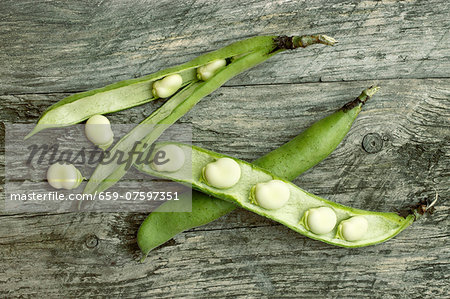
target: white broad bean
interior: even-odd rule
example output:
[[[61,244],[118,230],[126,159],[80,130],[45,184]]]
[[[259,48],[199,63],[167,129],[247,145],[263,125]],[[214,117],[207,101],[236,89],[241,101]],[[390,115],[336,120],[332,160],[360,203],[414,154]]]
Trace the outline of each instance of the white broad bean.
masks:
[[[198,79],[205,81],[212,77],[213,75],[217,73],[217,71],[226,65],[226,60],[224,59],[219,59],[212,61],[207,64],[197,68],[197,75]]]
[[[94,115],[88,119],[85,125],[85,133],[87,138],[93,143],[104,150],[105,150],[113,143],[114,137],[109,120],[105,116],[101,115]]]
[[[58,163],[53,164],[48,168],[47,173],[47,180],[50,185],[55,188],[59,189],[63,188],[69,190],[78,187],[83,180],[84,179],[81,174],[79,170],[72,164],[64,163],[56,162]]]
[[[151,167],[155,170],[161,172],[175,172],[182,168],[185,162],[185,155],[183,150],[179,146],[172,144],[161,146],[158,150],[153,161],[152,160]],[[163,161],[158,161],[161,159]],[[162,153],[162,155],[159,154]]]
[[[235,185],[239,180],[241,175],[241,171],[240,167],[238,163],[232,159],[228,158],[221,158],[216,161],[208,164],[203,168],[203,177],[209,185],[216,188],[223,189],[229,188]]]
[[[367,231],[368,227],[368,223],[367,219],[363,216],[355,216],[343,221],[339,225],[338,230],[338,234],[344,239],[348,241],[356,241],[361,240]]]
[[[304,217],[304,224],[308,230],[316,234],[321,235],[326,234],[332,231],[336,225],[337,219],[336,215],[333,209],[329,207],[319,207],[317,208],[312,208],[305,212]]]
[[[169,75],[160,80],[156,81],[153,83],[152,92],[154,96],[154,97],[165,98],[169,97],[178,91],[182,85],[183,79],[182,81],[182,77],[178,74],[172,74],[174,75]]]
[[[286,204],[290,197],[290,193],[288,185],[284,182],[280,180],[272,180],[265,183],[259,183],[255,185],[252,189],[253,197],[257,204],[263,208],[272,210],[280,208]]]

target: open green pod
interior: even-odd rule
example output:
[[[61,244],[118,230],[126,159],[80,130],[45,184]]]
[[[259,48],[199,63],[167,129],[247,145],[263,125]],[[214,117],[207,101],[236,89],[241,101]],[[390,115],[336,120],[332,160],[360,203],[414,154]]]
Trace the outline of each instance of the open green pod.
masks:
[[[280,43],[278,38],[270,37],[270,44],[249,53],[233,61],[226,66],[219,69],[206,81],[201,81],[195,80],[176,91],[163,106],[154,112],[136,127],[118,141],[110,151],[112,157],[119,151],[130,153],[133,151],[133,145],[137,142],[142,143],[134,149],[139,151],[143,151],[151,145],[162,133],[165,129],[161,126],[154,127],[153,129],[144,128],[140,125],[171,125],[185,114],[203,98],[221,86],[228,80],[240,73],[258,64],[263,62],[279,52],[289,49],[293,49],[319,43],[330,45],[336,44],[335,40],[329,37],[321,35],[316,36],[314,35],[307,38],[303,43],[297,41],[302,38],[296,38],[297,42],[286,46],[286,42]],[[130,159],[131,163],[117,165],[104,165],[101,162],[94,171],[90,178],[88,183],[85,188],[84,193],[90,193],[101,192],[112,186],[123,177],[131,164],[136,160],[136,156],[130,154]],[[294,37],[286,37],[282,40],[294,40]],[[209,55],[207,59],[218,55]],[[229,55],[231,51],[226,51]]]
[[[141,171],[154,176],[168,179],[188,185],[195,189],[218,198],[234,203],[248,210],[276,221],[308,237],[331,244],[344,247],[361,247],[380,243],[392,238],[414,222],[418,213],[412,212],[404,218],[395,213],[366,211],[345,206],[322,198],[303,190],[294,184],[280,178],[264,169],[250,163],[194,146],[178,143],[162,143],[156,145],[155,152],[162,146],[169,144],[175,145],[182,149],[187,155],[192,153],[192,165],[182,168],[175,172],[157,172],[150,166],[146,164],[134,165]],[[216,188],[211,186],[203,176],[204,167],[223,158],[234,160],[240,166],[240,178],[238,182],[229,188]],[[289,198],[285,204],[274,209],[262,208],[254,198],[254,188],[257,184],[270,182],[274,180],[282,182],[289,191]],[[336,224],[329,230],[323,231],[319,229],[314,232],[305,224],[306,218],[311,209],[326,207],[334,211]],[[362,233],[348,223],[352,218],[367,221],[367,228]],[[343,225],[349,226],[343,229]],[[358,225],[357,221],[352,221]]]
[[[288,142],[253,162],[255,164],[286,180],[292,180],[324,159],[338,146],[347,134],[363,106],[380,87],[373,86],[362,91],[360,95],[343,106],[333,113],[315,122],[298,135]],[[143,253],[144,258],[153,249],[169,240],[174,236],[182,231],[209,223],[239,207],[233,203],[218,199],[197,191],[193,191],[191,201],[187,194],[181,194],[180,201],[165,202],[147,217],[140,227],[137,236],[137,242]],[[191,212],[170,212],[188,203],[192,206]]]
[[[228,59],[261,50],[267,52],[297,48],[319,43],[330,45],[337,43],[333,38],[323,35],[310,35],[294,37],[262,36],[252,37],[236,42],[217,50],[199,56],[186,63],[165,69],[139,78],[124,80],[96,89],[70,95],[51,106],[43,113],[34,129],[24,138],[27,139],[42,130],[49,128],[62,127],[79,123],[97,114],[106,114],[134,107],[156,99],[161,96],[154,96],[152,92],[154,83],[168,76],[177,74],[182,77],[181,88],[197,80],[197,68],[219,59]]]
[[[272,54],[268,54],[264,51],[258,51],[249,54],[235,61],[219,72],[207,81],[194,81],[180,90],[175,94],[162,106],[124,136],[114,145],[110,151],[110,156],[114,156],[119,151],[127,153],[133,152],[133,147],[138,141],[135,151],[142,152],[152,144],[168,127],[174,123],[198,103],[201,99],[215,90],[228,80],[243,71],[268,59]],[[131,155],[130,160],[131,164],[105,163],[100,163],[92,174],[84,190],[84,193],[92,193],[104,191],[113,185],[123,177],[133,162],[137,159],[137,155]]]

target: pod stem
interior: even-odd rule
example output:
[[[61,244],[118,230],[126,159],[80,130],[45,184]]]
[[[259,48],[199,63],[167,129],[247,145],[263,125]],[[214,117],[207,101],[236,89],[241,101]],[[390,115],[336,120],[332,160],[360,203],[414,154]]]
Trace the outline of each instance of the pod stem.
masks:
[[[358,98],[360,99],[360,101],[364,103],[366,101],[376,93],[380,88],[379,86],[372,86],[364,90]]]
[[[295,49],[300,47],[304,48],[310,45],[317,44],[322,44],[332,46],[338,42],[334,38],[324,35],[304,35],[302,36],[277,36],[274,40],[276,46],[275,50],[284,49]]]
[[[352,109],[357,106],[361,106],[365,104],[380,88],[379,86],[372,86],[362,91],[362,93],[355,99],[349,102],[342,107],[342,109],[344,112]]]
[[[400,216],[405,218],[410,215],[414,215],[414,221],[415,221],[425,214],[427,214],[432,215],[435,209],[434,206],[436,203],[438,199],[438,194],[436,194],[436,198],[431,202],[427,199],[419,201],[418,203],[407,208],[402,210],[398,211],[397,212]]]

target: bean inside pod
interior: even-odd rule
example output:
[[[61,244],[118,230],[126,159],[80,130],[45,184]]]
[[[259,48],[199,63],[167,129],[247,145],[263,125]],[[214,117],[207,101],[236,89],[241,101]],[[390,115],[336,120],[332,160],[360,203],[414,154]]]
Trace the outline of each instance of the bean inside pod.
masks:
[[[211,78],[214,74],[218,72],[218,70],[226,66],[226,60],[224,59],[218,59],[198,68],[197,71],[197,76],[199,80],[201,80],[205,81]]]
[[[207,164],[202,170],[202,177],[205,182],[211,186],[217,188],[224,189],[229,188],[235,185],[239,180],[241,175],[241,171],[240,167],[238,163],[232,159],[228,158],[221,158],[216,161]]]
[[[156,81],[153,83],[152,92],[154,97],[156,98],[160,97],[161,98],[166,98],[171,96],[174,94],[181,88],[183,81],[182,77],[178,74],[175,74],[164,77],[163,79]]]
[[[285,205],[289,199],[290,195],[289,187],[281,180],[270,180],[272,181],[262,183],[258,183],[252,187],[250,194],[250,201],[260,206],[265,209],[274,210],[278,209]]]
[[[319,207],[317,208],[312,208],[306,211],[302,219],[302,224],[310,231],[314,233],[319,235],[326,234],[332,231],[335,227],[337,219],[336,215],[333,209],[329,207]]]
[[[102,115],[94,115],[88,119],[85,125],[85,133],[87,138],[93,143],[102,149],[105,150],[114,142],[114,136],[109,119]]]
[[[266,170],[246,162],[197,147],[178,143],[173,143],[192,151],[192,170],[193,176],[189,178],[182,174],[182,170],[171,173],[162,173],[154,171],[149,165],[144,164],[137,168],[153,176],[161,177],[183,183],[208,194],[234,203],[248,210],[276,221],[308,237],[331,244],[344,247],[360,247],[379,243],[391,238],[411,224],[414,220],[414,215],[410,215],[404,218],[394,213],[375,212],[351,208],[327,200],[307,192],[295,185],[279,178]],[[228,158],[234,160],[241,168],[241,179],[234,185],[226,189],[219,189],[211,186],[201,179],[204,166],[222,158]],[[253,187],[259,183],[264,183],[272,180],[280,180],[288,187],[290,195],[285,205],[273,210],[264,208],[252,201],[250,196]],[[368,229],[363,232],[351,230],[347,225],[360,218],[362,215],[367,222]],[[318,212],[319,224],[313,219],[308,219],[308,226],[303,222],[305,214],[314,215]],[[319,223],[324,216],[327,221],[326,225]],[[336,218],[335,222],[328,208],[332,209]],[[327,207],[327,209],[312,210],[321,207]],[[339,234],[337,226],[342,230]]]
[[[351,101],[330,115],[314,123],[304,131],[290,141],[273,151],[254,161],[254,164],[264,168],[285,179],[291,180],[324,159],[335,149],[345,136],[367,100],[377,91],[379,87],[373,86],[363,91],[356,99]],[[167,241],[179,232],[208,223],[234,210],[238,206],[230,202],[222,201],[217,198],[213,198],[202,193],[194,191],[191,200],[187,194],[181,194],[179,202],[165,202],[145,219],[138,232],[138,243],[145,257],[151,249],[153,249]],[[177,210],[178,204],[182,205],[185,202],[192,202],[192,212],[167,212]],[[161,223],[169,223],[170,222],[177,224],[161,226]]]
[[[360,215],[361,216],[354,216],[346,220],[343,220],[339,225],[337,233],[337,236],[342,239],[349,241],[356,241],[360,240],[364,237],[367,232],[369,224],[366,218]]]

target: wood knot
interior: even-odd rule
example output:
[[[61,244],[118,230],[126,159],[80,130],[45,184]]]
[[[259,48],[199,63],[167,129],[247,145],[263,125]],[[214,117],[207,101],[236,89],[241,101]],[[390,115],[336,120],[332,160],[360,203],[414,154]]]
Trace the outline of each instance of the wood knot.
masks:
[[[85,241],[85,245],[89,248],[91,249],[96,247],[98,245],[99,241],[99,240],[96,235],[91,235],[87,237]]]
[[[382,149],[383,145],[383,141],[380,135],[376,133],[369,133],[364,136],[362,142],[362,146],[364,150],[368,153],[376,153],[380,151]]]

